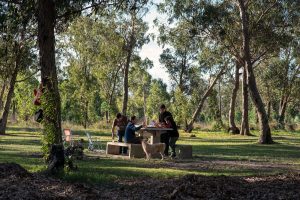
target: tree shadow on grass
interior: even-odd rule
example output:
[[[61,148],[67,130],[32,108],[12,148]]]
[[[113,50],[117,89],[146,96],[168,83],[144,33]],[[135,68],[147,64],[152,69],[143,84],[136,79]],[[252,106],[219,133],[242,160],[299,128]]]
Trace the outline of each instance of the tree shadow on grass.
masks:
[[[21,127],[7,127],[6,129],[7,131],[20,132],[42,132],[43,129],[41,128],[37,128]]]
[[[248,159],[252,157],[259,157],[265,160],[269,158],[283,159],[288,158],[299,158],[300,147],[296,146],[287,145],[281,144],[268,145],[252,144],[242,144],[244,145],[238,144],[240,145],[193,145],[193,153],[196,155],[216,157],[217,156],[219,160],[221,156],[228,159],[228,158],[232,157],[234,161],[234,159],[246,157]]]

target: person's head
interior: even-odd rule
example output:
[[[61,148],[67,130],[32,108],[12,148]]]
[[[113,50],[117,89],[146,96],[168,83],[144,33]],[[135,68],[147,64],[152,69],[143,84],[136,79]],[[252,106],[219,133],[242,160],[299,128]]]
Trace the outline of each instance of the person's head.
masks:
[[[134,125],[137,121],[137,120],[136,116],[131,116],[130,120]]]
[[[166,118],[164,119],[167,124],[170,124],[172,121],[173,120],[171,116],[166,116],[168,117],[164,117]]]
[[[160,113],[164,113],[166,111],[166,107],[163,103],[160,107]]]
[[[121,120],[122,116],[122,114],[121,113],[117,113],[116,118],[117,120]]]

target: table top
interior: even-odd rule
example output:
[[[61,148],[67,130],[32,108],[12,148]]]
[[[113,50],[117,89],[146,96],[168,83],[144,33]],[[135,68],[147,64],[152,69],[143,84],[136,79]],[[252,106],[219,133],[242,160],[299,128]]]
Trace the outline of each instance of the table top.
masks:
[[[165,131],[174,130],[171,128],[166,128],[152,127],[144,127],[146,128],[141,128],[141,130],[150,130],[161,131]]]

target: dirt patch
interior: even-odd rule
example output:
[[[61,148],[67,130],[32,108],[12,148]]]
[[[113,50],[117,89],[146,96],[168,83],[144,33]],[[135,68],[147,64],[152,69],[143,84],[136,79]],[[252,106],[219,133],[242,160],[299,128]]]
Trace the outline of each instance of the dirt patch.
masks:
[[[176,199],[246,199],[271,199],[275,200],[284,199],[300,199],[300,174],[283,175],[259,177],[244,177],[212,176],[187,175],[183,177],[175,179],[164,179],[162,180],[150,178],[141,178],[134,180],[120,180],[115,183],[119,186],[113,188],[88,186],[83,184],[77,184],[67,183],[57,179],[46,177],[40,174],[32,174],[28,172],[20,166],[16,164],[0,164],[0,199]]]
[[[101,192],[98,188],[97,190],[82,184],[73,184],[67,183],[57,179],[47,177],[41,174],[32,174],[28,172],[18,164],[10,163],[5,164],[0,164],[0,199],[6,199],[15,200],[24,199],[28,200],[41,199],[45,200],[52,199],[101,199],[100,191]]]

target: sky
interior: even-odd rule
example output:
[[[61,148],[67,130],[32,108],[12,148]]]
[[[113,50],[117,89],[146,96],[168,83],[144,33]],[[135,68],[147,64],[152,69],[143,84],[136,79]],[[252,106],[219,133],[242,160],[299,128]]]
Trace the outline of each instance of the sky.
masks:
[[[170,89],[170,79],[168,73],[167,73],[165,68],[160,64],[159,59],[161,53],[162,53],[163,49],[159,46],[158,46],[157,42],[152,40],[149,43],[144,45],[139,54],[143,60],[144,59],[147,58],[153,61],[153,68],[147,71],[152,75],[153,78],[159,79],[158,78],[162,79],[164,83],[168,84],[168,89]],[[158,27],[155,26],[153,22],[154,19],[157,18],[162,21],[163,16],[159,14],[154,6],[152,6],[147,14],[148,15],[145,15],[144,19],[149,25],[149,29],[148,33],[153,33],[158,36]],[[156,3],[160,1],[158,0],[157,0]]]

